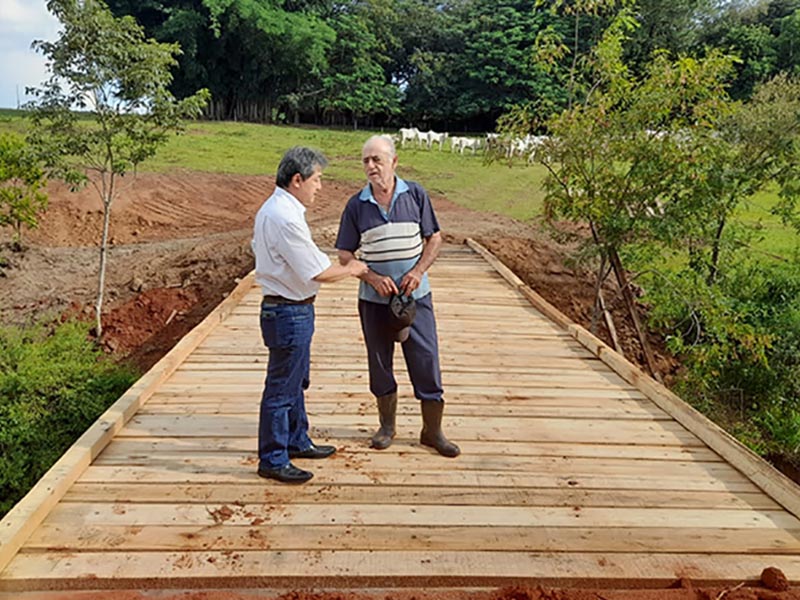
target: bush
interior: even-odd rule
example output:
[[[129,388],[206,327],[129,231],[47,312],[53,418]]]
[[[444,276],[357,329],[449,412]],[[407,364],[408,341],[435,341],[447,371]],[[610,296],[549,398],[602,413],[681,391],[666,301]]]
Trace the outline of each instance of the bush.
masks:
[[[728,429],[754,450],[762,454],[779,454],[797,464],[800,460],[800,263],[769,264],[761,262],[744,262],[730,267],[713,287],[709,287],[701,276],[687,270],[671,278],[672,288],[654,286],[652,318],[655,325],[667,331],[668,348],[681,358],[686,368],[675,385],[679,393]]]
[[[135,380],[136,376],[130,369],[117,365],[105,358],[88,337],[89,325],[77,321],[53,326],[39,324],[22,328],[0,328],[0,516],[4,515],[20,499],[66,450]]]

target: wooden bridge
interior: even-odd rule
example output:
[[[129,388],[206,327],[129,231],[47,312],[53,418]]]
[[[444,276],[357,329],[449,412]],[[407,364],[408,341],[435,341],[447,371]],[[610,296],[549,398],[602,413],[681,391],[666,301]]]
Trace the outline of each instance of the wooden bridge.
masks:
[[[430,273],[439,327],[446,401],[445,428],[464,453],[456,459],[445,459],[417,443],[421,420],[398,350],[400,397],[397,439],[382,453],[367,447],[378,417],[368,387],[353,281],[324,287],[317,303],[317,331],[312,350],[312,384],[307,401],[314,439],[340,448],[332,459],[300,463],[316,473],[311,483],[294,488],[256,476],[257,416],[266,360],[258,325],[260,294],[251,277],[128,392],[72,447],[24,500],[0,524],[0,591],[63,589],[240,587],[301,588],[383,588],[395,586],[494,586],[523,583],[625,587],[663,587],[684,576],[700,583],[755,581],[766,566],[779,567],[791,581],[800,581],[800,493],[795,485],[540,298],[480,247],[446,249]]]

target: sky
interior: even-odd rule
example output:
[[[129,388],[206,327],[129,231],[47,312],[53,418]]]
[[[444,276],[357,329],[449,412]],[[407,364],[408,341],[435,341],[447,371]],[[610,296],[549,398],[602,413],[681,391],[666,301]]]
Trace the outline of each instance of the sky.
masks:
[[[36,39],[55,41],[58,34],[58,21],[47,11],[44,0],[0,0],[0,108],[17,108],[17,96],[22,103],[26,102],[25,87],[38,86],[46,79],[45,61],[42,56],[31,50],[31,42]]]

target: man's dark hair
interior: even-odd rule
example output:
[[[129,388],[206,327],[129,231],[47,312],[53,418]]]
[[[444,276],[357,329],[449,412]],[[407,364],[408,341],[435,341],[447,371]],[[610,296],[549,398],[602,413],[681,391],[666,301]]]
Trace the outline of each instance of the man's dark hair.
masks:
[[[298,146],[292,148],[285,153],[279,165],[276,176],[276,185],[282,188],[287,188],[295,174],[299,174],[304,181],[313,174],[315,167],[322,169],[326,167],[328,163],[326,157],[319,151],[305,147]]]

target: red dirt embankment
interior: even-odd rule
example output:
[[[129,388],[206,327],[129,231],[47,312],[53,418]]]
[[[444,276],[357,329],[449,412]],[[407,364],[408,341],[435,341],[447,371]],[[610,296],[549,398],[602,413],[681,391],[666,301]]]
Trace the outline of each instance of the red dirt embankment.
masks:
[[[253,266],[249,245],[253,216],[274,186],[273,177],[180,172],[168,174],[140,174],[113,205],[110,233],[111,248],[107,274],[103,340],[108,350],[146,369],[202,319]],[[44,314],[83,313],[90,319],[97,285],[98,245],[102,220],[101,204],[93,187],[72,194],[64,185],[50,185],[50,206],[38,229],[26,235],[27,250],[23,253],[2,252],[12,263],[0,279],[0,322],[19,323]],[[534,224],[525,224],[497,215],[466,210],[442,197],[434,197],[434,204],[447,242],[459,244],[471,236],[488,247],[535,289],[574,320],[588,326],[591,322],[592,274],[576,272],[564,266],[564,249],[551,242]],[[306,213],[318,244],[332,247],[343,205],[358,186],[326,181],[315,205]],[[638,345],[626,320],[620,301],[612,306],[626,355],[640,362]],[[599,335],[609,342],[606,331],[601,327]],[[673,367],[661,357],[666,372]],[[614,298],[613,288],[605,296]]]

